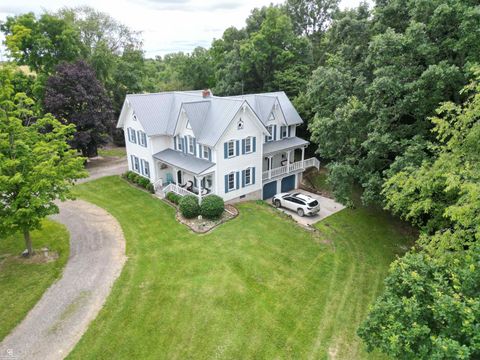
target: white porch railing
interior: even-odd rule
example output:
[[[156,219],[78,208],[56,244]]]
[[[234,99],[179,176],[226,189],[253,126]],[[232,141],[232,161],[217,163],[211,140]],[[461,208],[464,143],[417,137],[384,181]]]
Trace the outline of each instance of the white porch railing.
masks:
[[[286,174],[299,170],[303,170],[309,167],[316,167],[318,170],[320,166],[320,161],[314,157],[312,158],[301,161],[298,161],[290,164],[272,169],[271,170],[263,171],[262,176],[262,180],[272,179],[273,178]]]
[[[169,192],[173,192],[178,194],[182,196],[191,195],[198,196],[198,195],[181,187],[173,183],[166,186],[161,190],[166,194]]]

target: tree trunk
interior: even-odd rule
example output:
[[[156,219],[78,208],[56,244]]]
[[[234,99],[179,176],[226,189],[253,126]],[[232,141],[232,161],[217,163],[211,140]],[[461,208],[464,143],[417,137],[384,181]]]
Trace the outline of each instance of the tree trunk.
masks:
[[[89,158],[98,156],[98,152],[97,145],[94,143],[89,143],[87,146],[87,157],[89,157]]]
[[[29,230],[27,229],[23,231],[23,232],[25,243],[26,248],[28,252],[28,257],[29,257],[34,254],[33,253],[32,243]]]

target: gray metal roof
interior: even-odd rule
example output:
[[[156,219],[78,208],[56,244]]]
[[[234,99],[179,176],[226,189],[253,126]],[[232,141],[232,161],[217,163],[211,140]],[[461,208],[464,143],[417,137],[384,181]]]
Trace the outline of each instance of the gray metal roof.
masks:
[[[216,164],[204,159],[200,159],[192,155],[171,149],[167,149],[153,155],[154,158],[163,162],[167,164],[184,170],[193,174],[198,175]]]
[[[261,121],[265,125],[277,99],[285,115],[288,125],[301,124],[302,120],[284,92],[261,94],[256,94],[228,97],[222,97],[212,96],[203,98],[201,91],[186,91],[184,92],[170,92],[147,94],[129,94],[126,98],[126,104],[130,105],[147,135],[174,135],[181,109],[185,110],[198,143],[210,146],[214,146],[223,134],[233,118],[246,101]],[[123,127],[121,115],[118,127]]]
[[[263,145],[263,149],[264,155],[267,154],[290,149],[295,147],[304,146],[309,144],[309,142],[303,139],[296,137],[289,137],[291,138],[286,138],[278,141],[274,141],[268,142]]]
[[[231,98],[241,98],[246,100],[250,104],[265,125],[271,113],[276,98],[285,117],[287,125],[303,124],[303,121],[293,105],[283,90],[279,92],[275,92],[234,96]]]

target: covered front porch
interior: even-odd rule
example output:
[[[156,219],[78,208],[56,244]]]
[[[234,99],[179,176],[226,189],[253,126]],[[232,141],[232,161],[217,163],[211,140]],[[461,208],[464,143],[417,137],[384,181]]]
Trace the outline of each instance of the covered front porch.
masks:
[[[308,146],[309,142],[300,138],[294,137],[278,141],[264,144],[264,154],[262,180],[268,180],[291,173],[304,170],[309,167],[315,167],[319,168],[320,164],[319,160],[314,157],[313,158],[305,159],[305,148]]]
[[[198,197],[200,204],[203,197],[207,195],[215,193],[215,188],[214,163],[177,151],[168,149],[154,155],[157,177],[155,184],[155,190],[160,192],[164,195],[170,192],[174,192],[182,196],[189,195],[193,195]]]

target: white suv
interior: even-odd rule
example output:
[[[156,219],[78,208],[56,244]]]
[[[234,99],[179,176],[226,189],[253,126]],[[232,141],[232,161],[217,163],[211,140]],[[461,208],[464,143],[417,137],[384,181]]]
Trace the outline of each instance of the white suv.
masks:
[[[276,195],[272,198],[272,202],[274,206],[278,208],[283,207],[297,212],[298,215],[303,217],[305,215],[313,215],[317,214],[320,210],[320,206],[317,200],[309,196],[299,193],[281,193]]]

